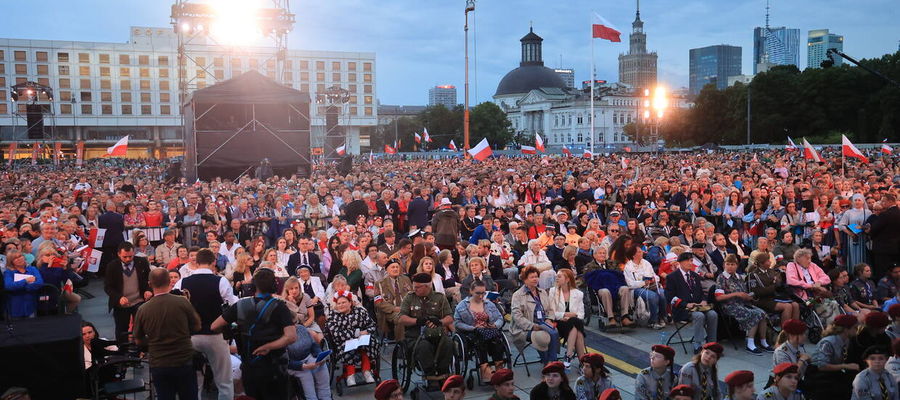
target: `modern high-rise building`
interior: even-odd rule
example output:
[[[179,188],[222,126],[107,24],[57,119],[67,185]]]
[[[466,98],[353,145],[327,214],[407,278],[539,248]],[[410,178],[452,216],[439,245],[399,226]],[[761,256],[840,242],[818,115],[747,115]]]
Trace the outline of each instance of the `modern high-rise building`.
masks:
[[[689,49],[690,67],[689,83],[690,94],[697,95],[705,85],[712,83],[719,89],[725,89],[728,85],[728,77],[741,75],[742,51],[741,47],[728,45],[715,45],[701,48]]]
[[[563,80],[566,84],[566,88],[574,88],[575,83],[574,74],[574,69],[568,68],[558,68],[554,70]]]
[[[428,99],[428,105],[432,106],[440,104],[445,106],[448,109],[453,109],[458,104],[456,87],[452,85],[439,85],[429,89]]]
[[[632,24],[633,30],[629,37],[630,45],[628,54],[619,54],[619,81],[636,89],[648,88],[656,84],[657,80],[657,52],[647,52],[647,41],[646,34],[643,30],[643,22],[640,18],[639,3],[636,12],[636,18]]]
[[[756,27],[754,30],[754,45],[753,52],[754,74],[767,71],[771,66],[780,65],[794,65],[799,67],[800,47],[800,30],[783,27],[770,27]]]
[[[0,39],[0,111],[0,139],[4,144],[11,141],[28,142],[26,131],[26,104],[12,102],[6,88],[28,81],[51,87],[56,94],[52,102],[42,102],[44,107],[54,112],[44,114],[44,140],[62,142],[64,152],[72,151],[76,142],[85,141],[85,154],[88,158],[104,154],[106,147],[129,134],[129,155],[149,156],[165,153],[170,156],[182,152],[182,121],[179,103],[178,54],[177,36],[171,27],[133,27],[127,41],[119,43],[18,39]],[[340,120],[347,135],[348,152],[359,154],[360,147],[367,147],[377,122],[375,54],[370,52],[348,52],[287,50],[283,74],[279,82],[309,94],[313,101],[310,112],[312,147],[322,146],[325,132],[325,106],[315,104],[316,94],[336,85],[349,91],[349,101],[343,108]],[[249,47],[236,51],[197,39],[186,47],[195,61],[186,65],[187,76],[193,77],[187,90],[202,89],[252,70],[276,80],[274,47]]]
[[[843,52],[843,46],[844,36],[830,33],[828,29],[818,29],[808,31],[807,48],[807,68],[819,68],[822,61],[827,60],[827,50],[833,48]],[[833,57],[834,61],[834,66],[838,66],[842,65],[843,57]]]

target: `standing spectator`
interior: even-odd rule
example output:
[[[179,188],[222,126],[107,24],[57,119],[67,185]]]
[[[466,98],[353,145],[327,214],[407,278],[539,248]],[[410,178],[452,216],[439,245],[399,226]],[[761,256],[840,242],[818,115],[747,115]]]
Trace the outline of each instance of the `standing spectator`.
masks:
[[[900,229],[896,229],[900,226],[900,208],[898,208],[896,196],[892,193],[887,193],[882,196],[881,203],[883,210],[871,224],[867,232],[872,237],[872,242],[871,253],[874,279],[879,279],[890,271],[892,265],[898,265],[898,260],[900,260]]]
[[[428,223],[428,212],[429,206],[427,201],[422,196],[420,188],[417,187],[412,189],[413,199],[408,203],[407,215],[407,219],[410,230],[415,229],[423,229]]]
[[[26,266],[25,257],[18,249],[10,249],[6,251],[7,265],[4,273],[4,286],[7,293],[7,298],[8,304],[5,304],[9,312],[10,318],[30,318],[35,316],[37,304],[37,297],[36,293],[44,283],[41,274],[38,269],[32,266]],[[15,275],[19,275],[19,279],[16,279]]]
[[[214,333],[210,328],[210,324],[221,315],[223,304],[232,305],[238,301],[227,279],[214,273],[215,268],[216,254],[208,249],[201,249],[196,256],[196,261],[198,268],[193,271],[191,275],[181,280],[173,288],[190,292],[190,302],[201,318],[201,327],[190,339],[195,350],[204,354],[210,365],[218,392],[218,400],[231,400],[234,396],[231,374],[231,362],[228,344],[221,333]]]
[[[150,268],[146,259],[134,256],[134,246],[129,242],[123,242],[118,245],[117,259],[113,260],[107,265],[104,288],[109,298],[108,303],[109,310],[113,312],[116,339],[120,344],[127,341],[130,322],[141,304],[153,296],[148,281],[150,272]]]
[[[844,212],[841,216],[837,224],[839,230],[843,233],[841,242],[842,246],[842,253],[845,260],[844,264],[848,266],[867,262],[866,251],[867,253],[866,244],[869,235],[863,231],[865,222],[873,213],[867,209],[864,195],[856,193],[851,197],[852,208]],[[875,278],[880,279],[881,275]]]
[[[432,218],[431,224],[435,238],[435,244],[440,250],[449,249],[455,249],[456,244],[459,239],[459,222],[460,218],[457,212],[453,210],[449,199],[445,198],[441,200],[439,211],[437,211]]]
[[[176,394],[180,400],[198,399],[198,388],[193,366],[193,352],[190,333],[200,330],[201,320],[188,300],[184,297],[170,294],[168,273],[163,269],[154,269],[149,275],[149,281],[154,296],[135,314],[134,329],[134,336],[136,344],[148,347],[151,374],[157,396],[161,400],[175,400]],[[112,267],[108,273],[116,272]],[[121,248],[119,258],[123,258]]]
[[[117,204],[111,200],[106,203],[106,211],[98,217],[98,228],[106,230],[101,248],[102,254],[100,262],[100,266],[101,270],[98,272],[102,275],[108,263],[115,258],[120,243],[124,242],[124,238],[123,233],[125,229],[124,218],[121,212],[124,208],[121,204]]]
[[[707,302],[707,295],[703,290],[700,284],[700,278],[694,270],[693,255],[689,253],[683,253],[678,256],[679,270],[668,275],[665,291],[667,300],[672,306],[673,320],[678,321],[692,320],[694,332],[694,353],[699,353],[704,339],[709,342],[715,341],[717,337],[718,314]]]
[[[211,324],[211,330],[217,333],[231,323],[237,323],[241,333],[238,351],[242,360],[241,368],[242,380],[247,395],[259,399],[282,399],[288,397],[288,376],[281,361],[286,347],[296,340],[296,329],[293,322],[293,316],[286,304],[272,297],[276,290],[276,277],[271,269],[261,268],[254,274],[253,283],[257,290],[257,296],[245,298],[230,307]]]

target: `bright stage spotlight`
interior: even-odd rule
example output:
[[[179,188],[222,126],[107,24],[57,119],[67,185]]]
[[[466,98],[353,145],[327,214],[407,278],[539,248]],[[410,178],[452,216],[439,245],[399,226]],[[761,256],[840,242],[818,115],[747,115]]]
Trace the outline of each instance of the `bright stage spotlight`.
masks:
[[[250,45],[262,38],[261,30],[258,20],[259,14],[262,7],[260,0],[216,0],[209,3],[214,14],[214,18],[209,29],[211,36],[224,45],[245,46]]]

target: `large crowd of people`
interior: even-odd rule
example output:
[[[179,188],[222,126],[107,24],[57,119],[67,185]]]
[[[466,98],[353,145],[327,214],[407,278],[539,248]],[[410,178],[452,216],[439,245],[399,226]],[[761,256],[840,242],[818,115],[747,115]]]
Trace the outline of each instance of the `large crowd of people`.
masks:
[[[678,370],[671,347],[659,344],[648,350],[650,366],[636,377],[635,396],[640,399],[749,399],[846,398],[898,399],[900,314],[900,208],[900,158],[872,156],[872,163],[843,163],[840,154],[824,151],[824,162],[811,162],[797,152],[781,151],[627,154],[598,157],[501,157],[479,162],[458,158],[381,160],[358,163],[346,176],[327,164],[315,164],[311,176],[243,176],[238,179],[189,182],[166,177],[167,163],[154,160],[91,159],[81,168],[24,167],[2,171],[0,215],[3,225],[4,318],[17,319],[78,311],[81,290],[91,279],[102,280],[115,332],[97,332],[96,321],[83,322],[85,369],[101,368],[103,358],[133,344],[150,355],[150,370],[159,398],[197,398],[199,389],[194,369],[195,352],[209,365],[217,398],[281,399],[296,391],[309,400],[333,398],[329,363],[338,363],[336,379],[345,387],[377,383],[376,399],[403,398],[399,382],[378,375],[385,346],[405,346],[408,365],[420,372],[422,385],[456,400],[466,391],[461,377],[452,375],[453,335],[460,335],[473,349],[476,380],[495,388],[494,399],[513,399],[513,373],[504,352],[538,351],[543,381],[531,390],[532,399],[615,399],[618,394],[601,354],[586,352],[586,313],[609,328],[662,330],[688,325],[695,357]],[[746,353],[774,358],[768,385],[756,388],[750,371],[719,371],[716,366],[723,352],[719,334],[724,323],[743,333]],[[115,346],[95,341],[102,334],[115,336]],[[570,385],[567,372],[575,371],[579,377]]]

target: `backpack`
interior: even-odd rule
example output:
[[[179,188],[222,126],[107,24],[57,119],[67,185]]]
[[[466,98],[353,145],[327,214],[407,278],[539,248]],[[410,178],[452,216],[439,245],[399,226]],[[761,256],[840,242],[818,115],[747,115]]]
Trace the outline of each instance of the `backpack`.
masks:
[[[647,253],[646,259],[654,268],[654,269],[658,271],[659,267],[665,256],[665,251],[659,246],[651,246]]]
[[[267,301],[254,302],[254,297],[249,297],[239,300],[235,305],[237,308],[237,323],[239,331],[248,354],[252,341],[252,337],[255,327],[259,324],[266,324],[270,320],[271,316],[276,308],[274,303],[278,301],[275,297],[270,295],[268,298],[261,298]]]

